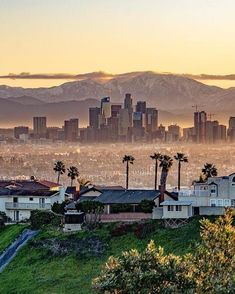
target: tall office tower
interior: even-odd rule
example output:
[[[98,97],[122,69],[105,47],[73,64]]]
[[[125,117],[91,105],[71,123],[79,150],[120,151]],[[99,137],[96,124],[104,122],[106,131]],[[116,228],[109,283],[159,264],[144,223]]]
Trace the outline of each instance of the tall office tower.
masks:
[[[41,138],[46,138],[47,128],[47,118],[45,117],[34,117],[33,120],[33,130],[34,138],[40,139]]]
[[[124,109],[128,109],[129,119],[129,126],[132,127],[132,123],[133,117],[132,119],[133,113],[133,101],[131,97],[131,95],[132,94],[129,93],[125,94],[124,105]]]
[[[65,120],[64,123],[64,137],[66,141],[77,141],[78,139],[79,121],[78,119],[71,119],[69,120]]]
[[[223,142],[225,142],[227,138],[227,129],[225,125],[219,125],[218,128],[218,141]]]
[[[184,128],[183,131],[183,140],[187,142],[191,142],[192,143],[194,139],[194,128],[192,127],[188,128]]]
[[[20,139],[21,135],[26,135],[26,137],[29,133],[29,128],[25,126],[17,126],[19,127],[15,127],[14,130],[14,136],[16,139]]]
[[[202,112],[195,112],[194,115],[194,123],[195,141],[197,143],[205,143],[206,139],[206,127],[207,115],[205,111],[200,111]]]
[[[146,125],[145,123],[146,127],[146,131],[150,133],[156,132],[158,128],[158,110],[155,109],[157,108],[147,108],[146,111]]]
[[[99,127],[99,122],[100,108],[96,107],[92,108],[89,108],[89,126],[95,129],[98,129]]]
[[[119,111],[118,130],[118,133],[121,138],[126,139],[127,139],[128,134],[129,130],[129,113],[127,107],[126,109],[124,108]]]
[[[229,142],[235,142],[235,117],[230,117],[229,121],[228,136]]]
[[[111,106],[110,97],[105,97],[101,99],[101,115],[104,116],[105,120],[110,117],[111,117]]]
[[[133,115],[133,135],[134,139],[138,139],[143,137],[144,135],[144,128],[143,113],[141,112],[134,112]]]
[[[177,125],[176,124],[168,126],[168,130],[167,134],[168,138],[168,141],[175,142],[173,141],[178,141],[180,138],[180,127]]]
[[[122,105],[116,104],[112,105],[111,106],[111,117],[116,117],[114,118],[118,117],[120,110],[122,107]]]
[[[136,105],[136,112],[146,113],[146,101],[138,101]]]

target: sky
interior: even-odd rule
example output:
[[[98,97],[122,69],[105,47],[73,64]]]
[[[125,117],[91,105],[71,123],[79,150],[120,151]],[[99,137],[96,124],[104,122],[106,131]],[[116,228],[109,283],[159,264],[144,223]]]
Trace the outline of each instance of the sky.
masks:
[[[235,19],[234,15],[235,7],[235,0],[0,0],[0,75],[25,72],[34,73],[70,73],[74,74],[101,71],[115,74],[125,72],[150,70],[160,72],[225,75],[235,73]],[[32,81],[0,80],[0,84],[9,83],[17,85],[31,82],[33,86],[42,85],[42,81],[38,80]],[[225,87],[231,83],[235,86],[235,81],[213,81],[214,84],[222,83]],[[53,81],[45,81],[45,83],[53,83]]]

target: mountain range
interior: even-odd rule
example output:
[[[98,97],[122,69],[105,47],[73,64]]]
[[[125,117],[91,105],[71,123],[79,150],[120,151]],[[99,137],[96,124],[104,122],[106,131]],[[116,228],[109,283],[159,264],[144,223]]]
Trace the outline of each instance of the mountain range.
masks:
[[[4,85],[0,86],[0,124],[5,124],[10,121],[16,123],[27,123],[35,115],[46,115],[50,118],[51,123],[62,124],[62,120],[71,117],[79,117],[82,124],[86,124],[88,119],[88,108],[94,106],[98,106],[100,98],[104,96],[110,96],[113,103],[122,103],[125,93],[131,93],[135,102],[139,100],[146,100],[149,107],[155,107],[159,109],[161,116],[163,122],[170,122],[189,123],[193,112],[192,106],[197,104],[208,112],[212,112],[217,114],[216,119],[228,120],[228,115],[235,115],[235,88],[224,89],[219,87],[206,85],[193,79],[183,76],[171,74],[162,74],[151,72],[137,72],[118,75],[100,75],[93,73],[83,76],[78,76],[78,80],[65,83],[61,85],[48,88],[32,88],[10,87]]]

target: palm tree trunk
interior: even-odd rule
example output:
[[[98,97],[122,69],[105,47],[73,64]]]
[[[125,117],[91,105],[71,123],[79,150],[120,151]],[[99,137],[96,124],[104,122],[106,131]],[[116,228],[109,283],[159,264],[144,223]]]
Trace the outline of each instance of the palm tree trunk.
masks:
[[[154,189],[157,190],[157,172],[158,166],[158,162],[156,159],[155,166],[155,182]]]
[[[181,164],[179,160],[178,167],[178,191],[180,191],[181,185]]]
[[[128,190],[129,182],[129,163],[127,160],[126,169],[126,190]]]
[[[166,183],[168,174],[168,170],[167,170],[163,168],[161,173],[160,184],[160,203],[164,201],[164,195],[166,188]]]
[[[71,188],[73,185],[73,179],[71,177]]]
[[[60,173],[58,172],[57,180],[57,184],[59,184],[60,178]]]

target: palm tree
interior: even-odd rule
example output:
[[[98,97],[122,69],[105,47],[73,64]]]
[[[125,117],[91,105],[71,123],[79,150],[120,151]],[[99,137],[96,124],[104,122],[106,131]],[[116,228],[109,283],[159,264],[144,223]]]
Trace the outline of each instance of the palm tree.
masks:
[[[85,178],[79,177],[78,180],[78,184],[79,182],[80,186],[87,187],[90,185],[91,185],[91,181]]]
[[[161,171],[160,185],[161,189],[161,201],[163,201],[164,193],[166,188],[166,184],[168,173],[173,164],[173,160],[170,156],[166,155],[162,155],[160,159],[159,158],[160,163],[159,166],[162,170]]]
[[[129,155],[125,155],[123,158],[122,162],[125,163],[126,161],[126,189],[128,189],[129,183],[129,163],[132,164],[133,164],[133,163],[135,159],[133,156]]]
[[[155,161],[155,178],[154,185],[154,189],[157,190],[157,181],[158,165],[158,161],[160,160],[161,156],[161,154],[159,153],[155,153],[152,155],[150,155],[150,158]]]
[[[204,168],[202,168],[202,173],[204,176],[206,181],[209,177],[213,177],[218,175],[217,169],[215,165],[211,163],[206,163],[204,166]]]
[[[73,185],[73,181],[77,178],[79,177],[79,172],[77,168],[78,167],[72,166],[71,167],[67,169],[68,173],[67,175],[71,180],[71,188]]]
[[[178,163],[178,191],[180,191],[181,183],[181,163],[187,163],[188,161],[187,155],[186,157],[185,154],[181,153],[177,153],[174,157],[176,161],[177,159]]]
[[[63,162],[62,161],[58,161],[54,163],[54,168],[52,169],[56,172],[54,173],[57,173],[57,182],[59,185],[60,177],[61,175],[65,173],[66,169],[65,171],[65,166]]]

